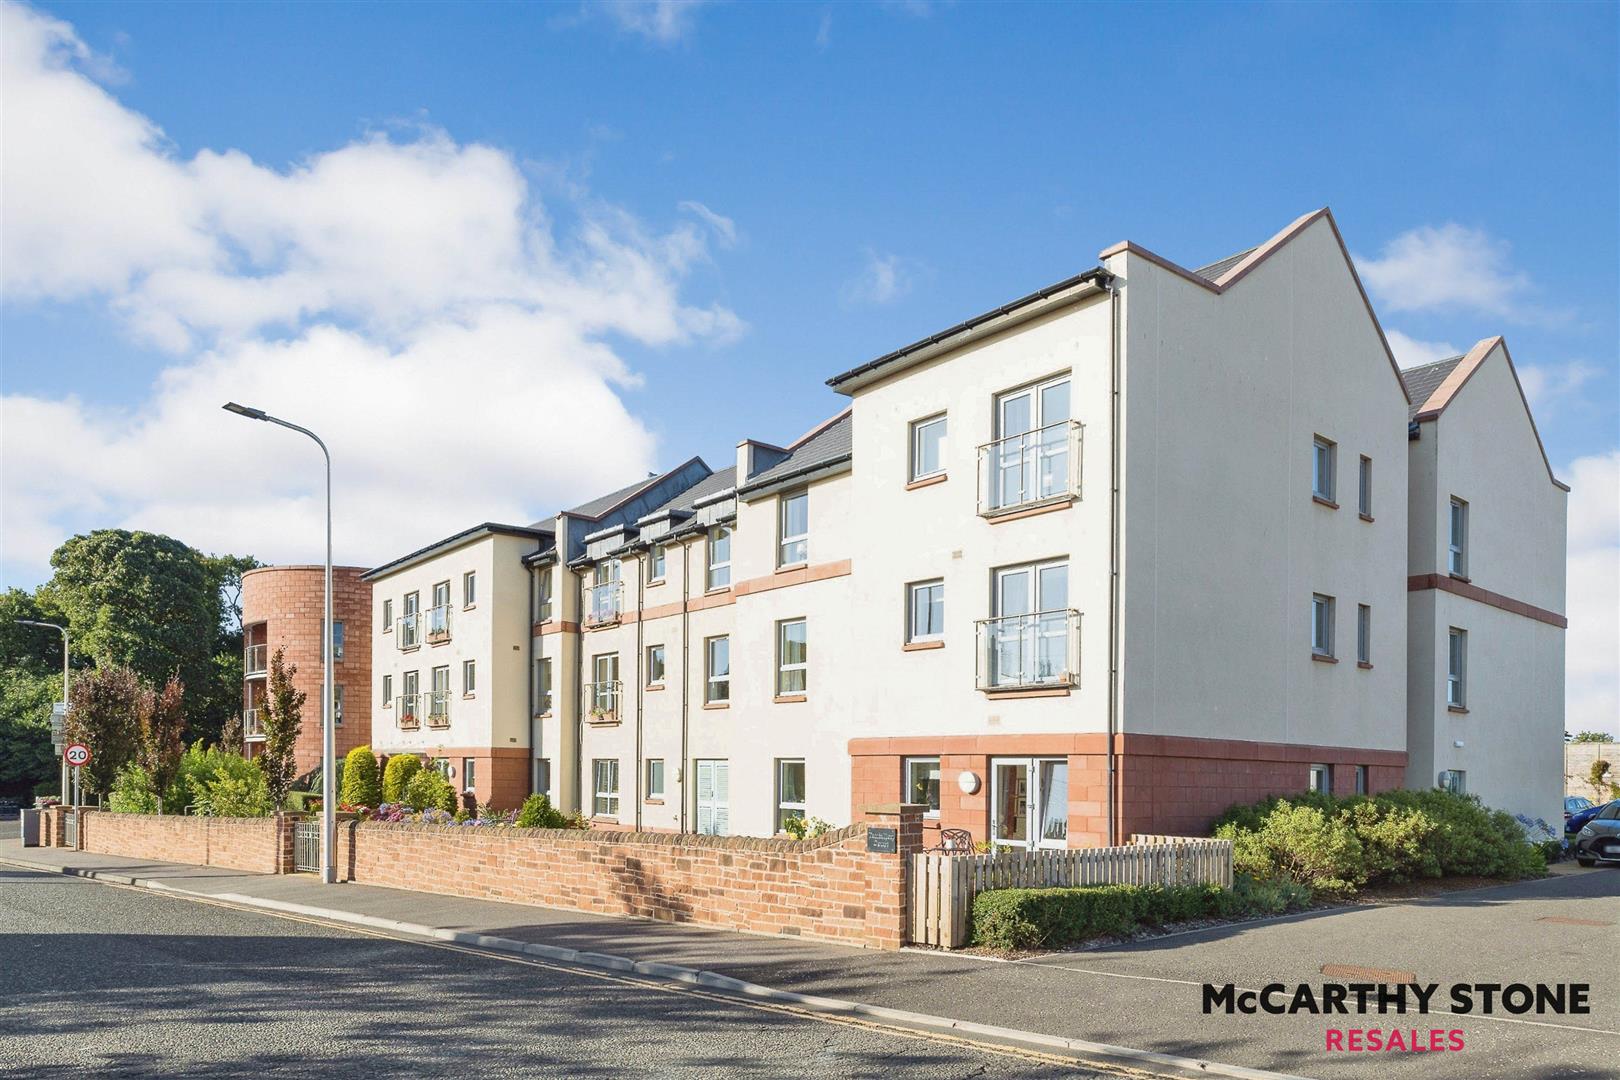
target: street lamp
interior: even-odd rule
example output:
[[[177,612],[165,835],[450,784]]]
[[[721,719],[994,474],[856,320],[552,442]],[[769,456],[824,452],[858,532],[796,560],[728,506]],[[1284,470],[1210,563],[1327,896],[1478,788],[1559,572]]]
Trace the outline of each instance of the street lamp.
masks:
[[[326,555],[324,569],[323,686],[321,708],[323,741],[322,758],[322,810],[321,875],[323,883],[336,883],[335,862],[335,742],[332,712],[334,692],[333,683],[333,619],[331,509],[331,458],[325,443],[310,430],[257,409],[229,401],[223,406],[225,410],[246,418],[272,423],[306,435],[319,446],[325,458],[326,508]]]
[[[15,619],[16,624],[35,627],[55,629],[62,634],[64,655],[63,662],[63,690],[62,699],[64,710],[66,710],[69,692],[69,631],[66,625],[26,619]],[[68,804],[68,776],[66,762],[60,762],[63,806]]]

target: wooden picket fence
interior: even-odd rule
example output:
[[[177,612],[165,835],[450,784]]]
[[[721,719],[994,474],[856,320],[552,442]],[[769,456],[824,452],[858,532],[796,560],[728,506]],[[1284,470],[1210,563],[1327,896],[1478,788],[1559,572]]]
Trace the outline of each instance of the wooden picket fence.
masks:
[[[911,943],[958,949],[967,943],[972,902],[977,893],[996,889],[1117,884],[1165,886],[1207,884],[1233,886],[1232,842],[1228,840],[1136,835],[1128,846],[1030,851],[1003,850],[986,854],[952,854],[920,853],[913,856],[908,917]]]

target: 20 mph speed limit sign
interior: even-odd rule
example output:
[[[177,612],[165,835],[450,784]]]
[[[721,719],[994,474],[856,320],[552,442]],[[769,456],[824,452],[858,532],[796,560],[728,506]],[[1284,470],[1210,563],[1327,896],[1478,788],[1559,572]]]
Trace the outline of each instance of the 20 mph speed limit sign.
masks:
[[[67,746],[64,751],[63,757],[66,764],[76,767],[86,765],[91,759],[91,752],[88,746],[78,743],[74,743]]]

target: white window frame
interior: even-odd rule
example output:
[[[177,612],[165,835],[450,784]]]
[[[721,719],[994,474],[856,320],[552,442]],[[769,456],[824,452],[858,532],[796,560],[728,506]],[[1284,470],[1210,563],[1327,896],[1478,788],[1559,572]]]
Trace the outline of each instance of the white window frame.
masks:
[[[463,608],[473,608],[476,604],[476,571],[468,571],[463,574]]]
[[[617,758],[592,758],[592,817],[618,819],[620,804],[619,762]]]
[[[942,412],[912,421],[909,426],[910,436],[910,449],[908,479],[913,482],[947,474],[946,460],[948,433],[948,413]],[[937,467],[926,471],[921,467],[923,458],[923,435],[937,424],[940,429]]]
[[[785,821],[788,816],[795,816],[807,821],[808,773],[805,758],[785,758],[776,760],[775,811],[775,832],[780,833],[784,831]],[[802,801],[791,802],[784,799],[786,768],[798,765],[800,772]]]
[[[462,761],[462,792],[471,792],[475,791],[476,765],[476,758],[464,757]]]
[[[667,557],[666,544],[657,544],[652,547],[649,557],[649,582],[660,582],[665,580],[667,571]]]
[[[1354,765],[1355,775],[1355,794],[1364,796],[1369,794],[1369,771],[1366,765]]]
[[[1448,647],[1447,666],[1446,703],[1449,709],[1467,709],[1467,663],[1468,635],[1465,629],[1449,627],[1447,642]]]
[[[808,626],[806,617],[801,616],[776,621],[776,669],[775,692],[777,696],[806,696],[808,692]],[[785,661],[788,628],[798,626],[803,627],[803,645],[805,657],[803,661],[791,663]],[[790,688],[786,685],[793,674],[800,674],[803,686]]]
[[[779,568],[806,565],[808,560],[809,514],[809,492],[807,487],[780,494],[777,499],[778,507],[777,521],[778,531],[777,564]],[[788,533],[790,506],[801,500],[803,501],[804,515],[803,531]]]
[[[665,775],[664,758],[648,758],[645,763],[646,778],[645,783],[646,790],[644,798],[650,800],[662,800],[665,795]]]
[[[709,529],[706,545],[706,591],[714,591],[729,587],[731,582],[731,548],[732,531],[729,526],[721,525]],[[716,556],[719,545],[723,541],[725,545],[724,560],[718,560]]]
[[[940,641],[944,640],[944,583],[942,577],[909,583],[906,587],[906,644]],[[939,589],[939,626],[927,632],[919,632],[917,621],[917,596],[920,590],[932,590]],[[930,599],[929,609],[931,618],[933,605]]]
[[[1460,578],[1468,578],[1468,550],[1469,502],[1458,497],[1451,495],[1448,506],[1448,551],[1447,558],[1448,574]]]
[[[547,757],[536,757],[534,761],[534,789],[537,793],[550,795],[551,787],[551,759]]]
[[[552,712],[553,680],[553,665],[551,657],[537,658],[535,676],[536,681],[535,694],[536,715],[547,716]]]
[[[1357,659],[1359,664],[1371,667],[1371,614],[1372,610],[1370,605],[1360,604],[1357,611]]]
[[[343,709],[345,697],[344,686],[340,684],[333,684],[333,714],[334,726],[341,726],[343,722]]]
[[[463,697],[475,696],[477,687],[476,660],[468,659],[463,661],[462,667],[463,671]]]
[[[730,703],[730,634],[710,636],[704,639],[704,704]],[[714,645],[720,642],[725,642],[725,673],[716,673],[714,669]],[[717,688],[723,688],[723,694],[716,694]]]
[[[1361,455],[1359,459],[1358,476],[1358,512],[1362,517],[1372,518],[1372,459],[1366,455]]]
[[[1449,769],[1440,771],[1437,780],[1437,787],[1443,790],[1451,791],[1457,794],[1467,794],[1466,779],[1466,770]]]
[[[393,602],[392,598],[387,598],[382,601],[382,633],[390,633],[393,631]]]
[[[553,616],[553,572],[551,567],[546,567],[538,574],[536,611],[537,615],[537,621],[544,623],[550,621]]]
[[[1334,657],[1336,610],[1335,598],[1325,594],[1313,593],[1311,604],[1311,648],[1314,655],[1330,658]]]
[[[1309,766],[1308,790],[1329,795],[1333,794],[1333,768],[1332,764],[1314,763]]]
[[[381,688],[382,708],[392,708],[392,702],[393,678],[392,674],[386,674],[382,676]]]
[[[667,673],[665,644],[660,643],[646,646],[645,653],[646,673],[646,686],[660,686],[664,685]],[[656,674],[654,668],[654,660],[656,654]]]
[[[912,802],[913,786],[912,770],[917,767],[932,768],[937,796],[940,792],[942,775],[941,760],[938,756],[914,756],[902,758],[902,802]],[[938,805],[924,803],[930,806],[923,817],[930,819],[939,819],[941,810]]]
[[[1312,474],[1312,496],[1330,503],[1336,503],[1337,444],[1332,440],[1317,434],[1313,439]]]

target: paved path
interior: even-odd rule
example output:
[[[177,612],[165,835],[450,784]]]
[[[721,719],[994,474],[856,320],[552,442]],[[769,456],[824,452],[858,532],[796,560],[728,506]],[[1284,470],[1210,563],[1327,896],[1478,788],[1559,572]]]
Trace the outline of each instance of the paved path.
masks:
[[[1201,983],[1235,983],[1241,987],[1348,980],[1321,974],[1325,964],[1412,972],[1423,982],[1592,982],[1592,1015],[1539,1018],[1538,1024],[1480,1017],[1410,1017],[1401,1027],[1461,1029],[1467,1049],[1459,1053],[1377,1055],[1379,1077],[1620,1078],[1620,987],[1614,958],[1620,955],[1620,871],[1567,869],[1543,881],[1451,894],[1421,903],[1362,908],[1210,930],[1144,944],[1063,954],[1012,964],[936,952],[877,953],[785,938],[754,936],[353,885],[322,886],[307,876],[270,877],[0,844],[0,856],[109,868],[214,895],[237,893],[709,970],[768,986],[1055,1035],[1334,1080],[1367,1076],[1371,1055],[1325,1053],[1325,1031],[1331,1026],[1392,1027],[1376,1015],[1365,1018],[1204,1016]]]

